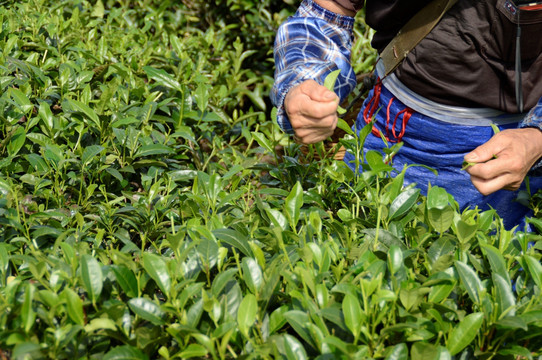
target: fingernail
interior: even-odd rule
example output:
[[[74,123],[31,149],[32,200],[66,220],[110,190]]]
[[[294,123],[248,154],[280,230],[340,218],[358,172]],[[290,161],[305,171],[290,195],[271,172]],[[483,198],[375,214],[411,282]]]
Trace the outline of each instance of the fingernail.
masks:
[[[466,155],[465,155],[464,159],[468,161],[475,162],[478,158],[479,157],[475,154],[477,153],[470,153]]]
[[[325,93],[325,99],[329,99],[330,100],[334,98],[335,98],[336,95],[334,95],[336,94],[330,91],[329,91]]]

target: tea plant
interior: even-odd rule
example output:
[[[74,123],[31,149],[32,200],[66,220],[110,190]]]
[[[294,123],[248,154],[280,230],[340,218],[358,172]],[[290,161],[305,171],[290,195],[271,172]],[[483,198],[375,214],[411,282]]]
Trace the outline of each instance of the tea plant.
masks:
[[[135,359],[175,358],[398,359],[442,358],[531,359],[541,356],[542,307],[541,302],[542,274],[539,235],[506,229],[494,211],[459,210],[451,195],[435,186],[423,197],[414,185],[403,184],[407,167],[392,178],[389,160],[401,145],[384,150],[387,157],[373,151],[358,156],[354,165],[365,171],[355,174],[345,163],[332,160],[321,145],[312,146],[306,154],[275,126],[267,95],[272,82],[271,45],[276,26],[295,9],[293,4],[277,1],[121,1],[39,0],[0,4],[0,137],[0,357],[18,359],[130,358]],[[375,53],[367,47],[371,32],[361,24],[356,30],[356,70],[367,71]],[[347,136],[340,144],[360,155],[369,126],[357,135],[341,122]],[[529,223],[540,231],[542,224],[536,216]],[[538,194],[530,198],[535,209]]]

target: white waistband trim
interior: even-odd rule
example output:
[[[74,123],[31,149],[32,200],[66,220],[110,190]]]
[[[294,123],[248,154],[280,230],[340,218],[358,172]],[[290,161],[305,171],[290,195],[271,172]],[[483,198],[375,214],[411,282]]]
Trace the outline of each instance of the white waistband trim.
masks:
[[[472,108],[446,105],[435,102],[419,95],[407,87],[392,73],[382,80],[383,85],[400,101],[417,112],[440,121],[461,125],[472,126],[491,126],[491,124],[500,125],[515,123],[520,122],[527,114],[512,114],[489,108]],[[377,74],[381,76],[384,72],[383,62],[378,61],[376,67]]]

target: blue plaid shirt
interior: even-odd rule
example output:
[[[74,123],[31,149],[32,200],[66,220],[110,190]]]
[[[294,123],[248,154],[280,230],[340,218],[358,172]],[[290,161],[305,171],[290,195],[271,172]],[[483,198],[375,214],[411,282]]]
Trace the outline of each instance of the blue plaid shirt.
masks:
[[[304,0],[295,15],[282,24],[277,33],[274,50],[275,62],[275,82],[271,92],[271,100],[278,110],[277,119],[279,125],[285,132],[292,132],[292,128],[284,109],[284,99],[289,90],[306,80],[313,79],[322,85],[326,76],[332,71],[340,69],[341,73],[338,79],[334,90],[343,102],[356,84],[356,78],[350,63],[354,18],[336,14],[321,7],[312,0]],[[531,109],[524,120],[519,124],[519,128],[530,127],[536,127],[542,130],[542,98],[535,107]]]
[[[310,0],[304,0],[295,15],[289,18],[279,29],[276,38],[274,51],[275,59],[275,82],[271,92],[271,100],[278,110],[277,115],[277,120],[280,127],[287,132],[291,132],[291,125],[286,115],[283,104],[286,95],[290,89],[307,80],[312,79],[323,85],[326,76],[331,72],[337,69],[341,70],[334,89],[342,102],[356,85],[356,76],[350,63],[350,58],[352,45],[354,18],[340,15],[327,10]]]

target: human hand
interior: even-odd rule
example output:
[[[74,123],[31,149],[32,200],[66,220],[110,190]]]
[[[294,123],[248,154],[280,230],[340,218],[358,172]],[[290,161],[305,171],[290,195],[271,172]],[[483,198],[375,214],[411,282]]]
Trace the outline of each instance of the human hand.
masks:
[[[512,190],[517,190],[520,186],[527,173],[538,159],[542,156],[542,131],[535,128],[525,128],[523,129],[514,129],[504,130],[498,133],[487,142],[474,150],[468,154],[464,158],[466,162],[475,164],[467,167],[466,171],[470,174],[472,183],[481,194],[488,195],[501,189]]]
[[[325,140],[332,135],[337,125],[338,120],[337,111],[339,99],[337,95],[332,91],[312,80],[307,80],[290,90],[286,96],[284,103],[285,109],[295,134],[296,140],[304,144],[310,144]]]

